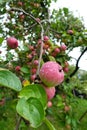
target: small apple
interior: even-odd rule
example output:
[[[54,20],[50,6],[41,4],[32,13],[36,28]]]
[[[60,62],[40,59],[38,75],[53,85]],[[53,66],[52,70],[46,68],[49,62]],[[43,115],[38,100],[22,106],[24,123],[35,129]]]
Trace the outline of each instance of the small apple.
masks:
[[[56,54],[60,53],[60,49],[59,48],[55,48],[54,51]]]
[[[47,99],[50,100],[55,96],[56,89],[54,88],[56,87],[51,87],[49,88],[45,86],[43,87],[45,90],[47,95]]]
[[[49,37],[48,36],[44,36],[44,41],[48,41],[49,39]]]
[[[69,68],[67,67],[63,67],[63,71],[67,73],[69,72]]]
[[[33,74],[33,76],[32,74],[30,78],[32,82],[35,80],[36,76],[36,74]]]
[[[34,60],[33,63],[35,66],[38,66],[39,62],[38,60]]]
[[[71,35],[74,33],[73,30],[68,30],[67,33]]]
[[[60,47],[61,51],[65,51],[67,48],[68,47],[64,44],[63,43]]]
[[[16,66],[15,69],[16,72],[19,72],[21,68],[20,66]]]
[[[9,37],[8,39],[7,37],[7,46],[11,49],[16,49],[18,47],[18,43],[17,39],[13,37]]]
[[[36,68],[32,68],[31,71],[32,74],[36,74],[37,69]]]
[[[48,108],[52,107],[52,102],[50,101],[48,101],[47,106]]]
[[[67,112],[70,110],[70,106],[66,105],[65,105],[64,109],[66,113]]]
[[[20,0],[18,3],[18,6],[22,6],[23,4]]]

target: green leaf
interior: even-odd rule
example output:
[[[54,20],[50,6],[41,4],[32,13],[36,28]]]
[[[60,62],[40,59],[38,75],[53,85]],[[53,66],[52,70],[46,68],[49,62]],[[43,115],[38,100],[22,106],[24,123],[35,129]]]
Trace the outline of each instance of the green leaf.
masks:
[[[21,70],[23,73],[27,73],[25,74],[29,73],[29,71],[28,67],[24,66],[22,68],[21,66]]]
[[[56,60],[53,56],[49,56],[49,60],[52,61],[56,61]]]
[[[24,97],[26,100],[30,98],[30,97],[34,97],[38,99],[39,99],[43,106],[44,107],[46,107],[47,101],[47,96],[45,91],[43,87],[39,84],[32,84],[30,85],[25,87],[20,91],[19,96],[20,98]]]
[[[0,37],[0,43],[1,45],[4,39],[3,37]]]
[[[20,81],[18,77],[13,73],[8,70],[4,69],[0,69],[0,86],[4,86],[12,89],[16,91],[20,91],[22,88],[21,82]]]
[[[25,98],[21,98],[21,100],[20,98],[16,107],[16,109],[19,114],[20,115],[24,118],[29,121],[32,127],[36,128],[41,125],[41,124],[44,119],[44,110],[42,105],[40,101],[36,98],[29,98],[27,101]]]

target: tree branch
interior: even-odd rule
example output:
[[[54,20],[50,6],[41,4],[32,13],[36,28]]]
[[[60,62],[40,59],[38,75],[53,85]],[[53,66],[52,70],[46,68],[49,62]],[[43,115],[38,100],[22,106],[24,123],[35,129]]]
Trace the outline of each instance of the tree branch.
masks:
[[[11,8],[10,10],[20,11],[20,12],[23,12],[26,15],[30,17],[37,23],[38,23],[40,26],[41,27],[41,40],[42,42],[41,41],[40,56],[39,56],[39,64],[38,64],[37,72],[36,75],[39,75],[39,70],[40,70],[40,63],[42,58],[42,54],[43,54],[43,35],[44,35],[44,29],[42,25],[41,22],[37,21],[37,19],[34,16],[29,13],[26,12],[25,10],[23,10],[22,8],[21,9],[20,8],[15,8],[15,7]],[[42,22],[43,22],[43,21]]]
[[[75,70],[70,74],[70,78],[71,77],[78,71],[79,67],[78,65],[80,60],[83,55],[87,50],[87,47],[86,47],[81,54],[78,59],[76,63],[76,65]]]

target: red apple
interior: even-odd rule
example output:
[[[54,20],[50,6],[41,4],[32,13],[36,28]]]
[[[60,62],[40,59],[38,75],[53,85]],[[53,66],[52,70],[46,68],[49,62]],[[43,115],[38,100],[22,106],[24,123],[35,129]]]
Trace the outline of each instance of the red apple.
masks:
[[[48,108],[52,107],[52,102],[50,101],[48,101],[47,106]]]
[[[32,74],[34,75],[31,75],[30,79],[32,80],[30,81],[34,81],[36,77],[36,74]]]
[[[69,68],[67,67],[63,67],[63,71],[67,73],[69,72]]]
[[[49,100],[51,100],[55,95],[56,90],[55,87],[51,87],[49,88],[45,86],[44,87],[44,88],[46,92],[48,101]]]
[[[32,68],[31,71],[32,74],[36,74],[37,69],[36,68]]]
[[[33,64],[36,66],[37,66],[39,62],[37,61],[39,60],[34,60]]]
[[[68,47],[64,44],[63,43],[60,47],[61,51],[65,51],[67,48]]]
[[[13,37],[9,37],[8,39],[7,37],[7,43],[8,47],[12,49],[16,49],[18,47],[18,43],[17,39]]]
[[[56,54],[60,53],[60,49],[59,48],[55,48],[54,51]]]
[[[57,62],[53,61],[49,61],[45,63],[44,63],[41,68],[39,74],[41,80],[47,87],[51,87],[54,86],[54,87],[62,83],[64,79],[64,73],[62,68],[61,65],[60,66]]]
[[[73,34],[73,30],[68,30],[67,33],[71,35]]]
[[[48,36],[44,36],[44,41],[48,41],[49,39],[49,37]]]
[[[15,69],[16,72],[19,72],[21,68],[20,66],[16,66]]]

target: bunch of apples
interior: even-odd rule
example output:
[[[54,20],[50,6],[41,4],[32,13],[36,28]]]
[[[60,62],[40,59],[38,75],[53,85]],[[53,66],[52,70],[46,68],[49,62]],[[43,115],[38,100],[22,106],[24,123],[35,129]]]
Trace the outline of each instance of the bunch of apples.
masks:
[[[52,102],[49,101],[55,96],[56,89],[55,88],[55,87],[61,84],[64,80],[64,72],[68,72],[68,67],[69,65],[67,61],[65,63],[63,67],[60,65],[62,64],[60,64],[55,61],[47,61],[41,65],[39,72],[39,76],[41,84],[43,84],[42,86],[45,90],[47,95],[48,101],[48,107],[52,106]],[[27,59],[29,60],[29,64],[27,64],[31,66],[31,75],[30,77],[31,83],[35,81],[36,77],[36,74],[39,62],[38,59],[39,55],[38,50],[40,51],[40,47],[42,43],[41,39],[39,39],[36,45],[32,46],[34,45],[28,45],[29,51],[29,53],[27,55]],[[52,43],[49,38],[48,36],[44,36],[43,51],[43,56],[45,53],[50,54],[55,57],[57,54],[62,52],[66,51],[67,48],[65,44],[62,44],[60,47],[58,46],[54,48],[53,47]],[[10,49],[14,49],[18,48],[19,42],[18,44],[18,40],[14,37],[11,37],[7,38],[7,45]],[[17,71],[20,71],[20,66],[18,66],[14,69]]]

